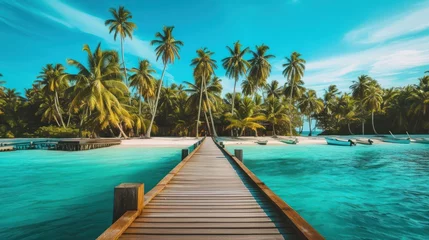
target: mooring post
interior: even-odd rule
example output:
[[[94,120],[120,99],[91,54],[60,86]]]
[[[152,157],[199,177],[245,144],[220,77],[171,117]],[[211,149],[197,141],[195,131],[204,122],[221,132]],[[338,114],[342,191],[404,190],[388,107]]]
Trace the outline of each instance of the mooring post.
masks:
[[[189,150],[186,148],[187,149],[182,149],[182,160],[181,158],[182,162],[188,155],[189,154]]]
[[[235,157],[238,159],[242,162],[243,162],[243,150],[241,149],[235,149],[234,152]]]
[[[137,211],[141,212],[143,208],[144,200],[144,184],[140,183],[123,183],[115,187],[114,192],[114,199],[113,218],[112,223],[116,222],[122,215],[128,211]]]
[[[219,142],[219,144],[223,149],[224,147],[224,146],[223,142]]]

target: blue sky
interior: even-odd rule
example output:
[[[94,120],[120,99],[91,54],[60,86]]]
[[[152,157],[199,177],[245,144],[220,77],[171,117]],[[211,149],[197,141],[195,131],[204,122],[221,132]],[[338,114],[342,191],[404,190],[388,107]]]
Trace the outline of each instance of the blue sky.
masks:
[[[277,57],[271,62],[273,67],[270,79],[285,82],[281,72],[285,57],[296,51],[300,52],[307,61],[307,69],[304,80],[307,87],[317,90],[320,94],[331,84],[337,84],[341,91],[348,91],[349,84],[361,74],[367,74],[377,79],[385,87],[400,86],[416,82],[429,67],[429,2],[408,0],[351,0],[347,1],[339,0],[287,0],[203,1],[197,0],[187,1],[159,0],[155,1],[129,0],[98,1],[92,0],[76,0],[72,1],[60,0],[0,0],[0,71],[7,82],[6,86],[23,92],[24,88],[29,88],[43,66],[48,63],[61,63],[66,65],[66,58],[72,58],[85,62],[85,54],[81,51],[83,44],[87,43],[94,48],[100,41],[104,49],[119,49],[119,42],[114,42],[103,21],[111,17],[108,8],[123,5],[133,13],[133,21],[139,26],[132,41],[127,39],[125,46],[127,67],[136,66],[138,59],[149,59],[160,73],[160,63],[156,63],[153,47],[148,44],[153,39],[155,32],[160,31],[164,25],[175,25],[174,35],[186,44],[181,51],[181,59],[168,68],[166,79],[169,84],[192,80],[192,69],[189,65],[198,48],[206,47],[215,53],[214,57],[218,62],[217,75],[222,78],[225,91],[232,91],[233,82],[226,77],[220,61],[229,54],[224,46],[231,45],[238,40],[244,45],[252,48],[263,43],[270,46],[270,52]],[[69,71],[75,70],[67,66]]]

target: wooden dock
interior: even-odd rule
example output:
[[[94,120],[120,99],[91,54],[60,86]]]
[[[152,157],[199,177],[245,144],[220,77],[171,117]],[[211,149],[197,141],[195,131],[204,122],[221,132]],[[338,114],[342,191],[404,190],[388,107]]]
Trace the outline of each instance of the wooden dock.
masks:
[[[0,152],[7,151],[14,151],[14,147],[12,146],[0,146]]]
[[[58,142],[54,148],[55,150],[70,151],[75,151],[88,150],[100,148],[108,147],[121,144],[121,140],[119,139],[81,139],[77,140],[64,140],[58,141]]]
[[[170,172],[164,179],[143,197],[143,184],[123,184],[115,188],[115,213],[113,225],[104,232],[98,239],[135,239],[156,240],[160,239],[171,240],[202,240],[206,239],[215,240],[220,239],[243,240],[270,239],[325,239],[314,229],[295,211],[276,195],[236,158],[219,146],[211,139],[207,139]],[[131,196],[132,199],[125,200]],[[132,190],[127,192],[127,188]]]

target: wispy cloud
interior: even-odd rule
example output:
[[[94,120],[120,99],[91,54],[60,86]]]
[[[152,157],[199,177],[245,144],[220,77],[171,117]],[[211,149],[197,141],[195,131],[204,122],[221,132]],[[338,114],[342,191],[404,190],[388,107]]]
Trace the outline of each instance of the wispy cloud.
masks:
[[[406,12],[386,19],[379,22],[371,22],[361,27],[348,32],[345,36],[345,40],[355,43],[361,43],[366,44],[383,42],[423,31],[429,28],[429,2],[425,2],[425,3],[414,6]]]
[[[65,3],[59,0],[41,0],[37,2],[32,2],[32,5],[21,3],[16,1],[10,2],[2,2],[2,4],[6,4],[15,8],[45,19],[70,29],[75,29],[81,32],[96,36],[100,38],[112,48],[119,48],[119,41],[115,42],[112,35],[109,34],[107,28],[104,24],[105,19],[90,14]],[[128,54],[147,59],[157,68],[161,68],[161,64],[156,62],[156,57],[154,51],[150,45],[149,41],[141,39],[138,35],[134,35],[132,40],[130,39],[125,39],[125,52]],[[6,19],[0,20],[11,26],[16,19],[11,15],[8,15],[9,21]],[[17,29],[19,26],[15,24]]]

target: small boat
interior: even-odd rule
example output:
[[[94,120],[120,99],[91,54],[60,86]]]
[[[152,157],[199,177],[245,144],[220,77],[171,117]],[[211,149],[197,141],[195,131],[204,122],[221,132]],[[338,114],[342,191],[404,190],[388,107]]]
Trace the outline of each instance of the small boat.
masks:
[[[369,139],[368,139],[359,138],[355,140],[356,142],[357,143],[367,145],[371,145],[373,144],[373,140]]]
[[[380,139],[384,142],[392,143],[403,144],[410,144],[411,140],[411,138],[410,137],[406,138],[399,138],[395,137],[389,130],[389,132],[391,135],[391,137],[389,137],[385,136]]]
[[[268,141],[269,140],[259,140],[255,142],[258,144],[261,145],[267,145]]]
[[[296,139],[292,139],[280,140],[282,143],[291,144],[295,144],[299,143],[299,142],[298,138],[294,138]]]
[[[349,140],[326,137],[325,139],[326,139],[328,145],[332,145],[345,146],[355,146],[356,144],[353,140],[349,139],[347,139]]]
[[[409,132],[406,132],[409,139],[414,143],[429,144],[429,138],[411,138],[411,136],[407,133]]]
[[[413,144],[414,143],[429,144],[429,138],[414,138],[413,140]]]

